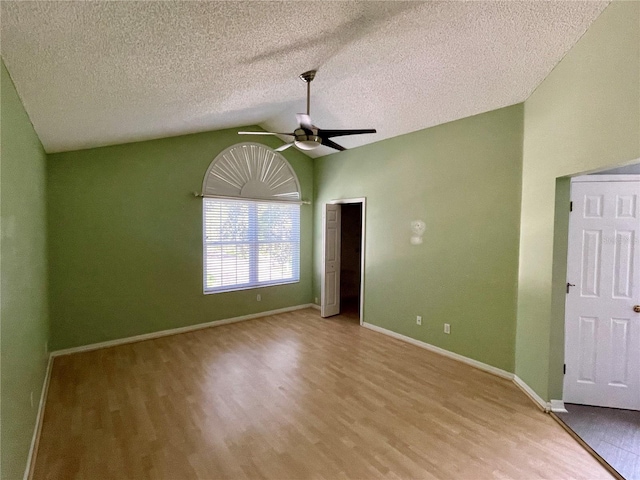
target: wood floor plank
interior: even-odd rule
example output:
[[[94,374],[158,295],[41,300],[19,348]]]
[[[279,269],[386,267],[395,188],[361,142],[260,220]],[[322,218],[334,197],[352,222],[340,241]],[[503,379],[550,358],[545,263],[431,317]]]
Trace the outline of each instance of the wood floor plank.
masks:
[[[33,479],[334,479],[407,478],[438,479],[519,478],[588,479],[611,478],[607,471],[558,425],[538,409],[512,383],[453,360],[362,328],[345,316],[322,320],[315,310],[308,309],[136,343],[59,357],[54,362]]]

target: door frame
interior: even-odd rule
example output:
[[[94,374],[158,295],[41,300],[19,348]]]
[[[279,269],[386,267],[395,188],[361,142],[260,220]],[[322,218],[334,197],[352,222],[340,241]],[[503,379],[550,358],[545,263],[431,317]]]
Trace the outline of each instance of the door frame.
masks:
[[[640,181],[640,174],[606,174],[602,175],[592,174],[586,175],[577,175],[569,179],[569,201],[572,201],[573,184],[578,183],[609,183],[618,182],[620,183]],[[567,319],[566,296],[563,305],[564,310],[562,322],[563,338],[563,358],[566,366],[567,357],[566,346],[567,339],[566,324]],[[565,277],[565,282],[568,282],[568,265],[569,249],[571,248],[570,239],[570,223],[569,218],[567,215],[566,246],[567,247],[564,265]],[[566,411],[564,407],[565,390],[564,385],[564,377],[563,375],[562,388],[562,403],[558,405],[558,411]],[[552,406],[555,401],[551,400]]]
[[[640,174],[631,174],[609,175],[595,175],[584,175],[573,177],[571,179],[571,184],[575,183],[596,182],[603,182],[607,183],[616,182],[633,182],[640,181]]]
[[[366,235],[366,197],[358,197],[356,198],[344,198],[331,200],[323,203],[322,208],[323,216],[326,209],[324,205],[331,204],[361,204],[362,208],[361,239],[361,250],[360,255],[361,259],[360,284],[360,290],[359,321],[361,326],[364,321],[364,303],[365,281],[365,257]],[[322,226],[322,241],[321,296],[320,304],[322,305],[324,301],[323,294],[325,278],[325,267],[326,229],[323,219]],[[342,239],[339,243],[342,244]]]

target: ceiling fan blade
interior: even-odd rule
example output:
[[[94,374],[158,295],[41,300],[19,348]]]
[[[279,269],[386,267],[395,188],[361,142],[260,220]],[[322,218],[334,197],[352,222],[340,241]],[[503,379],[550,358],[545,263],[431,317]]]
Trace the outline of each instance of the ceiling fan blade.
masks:
[[[327,138],[322,138],[322,145],[324,145],[340,151],[348,150],[346,148],[334,142]]]
[[[307,114],[300,114],[300,113],[296,115],[296,118],[301,127],[305,128],[310,130],[314,128],[310,116]]]
[[[377,133],[376,129],[351,129],[333,130],[329,130],[319,129],[317,134],[323,138],[323,139],[332,137],[352,135]]]
[[[241,131],[237,134],[244,135],[279,135],[296,136],[292,133],[270,132],[250,131]]]
[[[289,148],[295,144],[293,143],[287,143],[289,144],[285,144],[273,150],[279,152],[283,151]]]

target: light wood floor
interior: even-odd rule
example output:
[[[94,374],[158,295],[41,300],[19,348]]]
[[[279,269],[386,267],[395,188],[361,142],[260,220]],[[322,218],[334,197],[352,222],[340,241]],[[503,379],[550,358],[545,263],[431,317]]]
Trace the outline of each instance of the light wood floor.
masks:
[[[305,310],[158,339],[55,358],[34,475],[34,479],[207,479],[230,478],[315,479],[370,479],[374,478],[459,479],[511,478],[590,479],[612,477],[557,424],[533,405],[512,383],[441,356],[363,328],[356,323],[337,317],[322,320],[315,310]]]

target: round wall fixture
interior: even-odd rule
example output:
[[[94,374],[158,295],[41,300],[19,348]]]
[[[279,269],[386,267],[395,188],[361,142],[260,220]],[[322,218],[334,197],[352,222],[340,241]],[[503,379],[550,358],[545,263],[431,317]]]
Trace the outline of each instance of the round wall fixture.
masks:
[[[424,221],[420,220],[415,220],[411,222],[411,227],[414,234],[417,235],[422,236],[424,233],[426,229],[426,225]]]
[[[424,221],[420,220],[415,220],[411,222],[411,229],[413,234],[410,239],[411,245],[418,245],[423,243],[423,239],[422,237],[426,229],[426,225]]]

